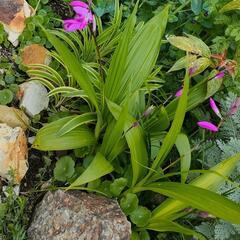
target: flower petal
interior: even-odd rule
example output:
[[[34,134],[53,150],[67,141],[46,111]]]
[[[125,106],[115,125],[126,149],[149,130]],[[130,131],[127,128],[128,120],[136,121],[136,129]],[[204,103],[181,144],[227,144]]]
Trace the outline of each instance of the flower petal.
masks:
[[[74,0],[76,1],[73,1],[69,4],[73,7],[80,7],[89,9],[89,5],[87,3],[80,1]]]
[[[69,32],[71,32],[81,29],[81,22],[75,19],[67,19],[69,20],[64,20],[64,29]]]
[[[210,105],[212,109],[218,117],[222,119],[222,116],[219,110],[219,109],[216,104],[214,100],[212,99],[214,98],[210,98]]]
[[[199,121],[197,124],[199,127],[209,130],[213,132],[217,132],[219,130],[218,127],[213,124],[213,123],[205,121]]]

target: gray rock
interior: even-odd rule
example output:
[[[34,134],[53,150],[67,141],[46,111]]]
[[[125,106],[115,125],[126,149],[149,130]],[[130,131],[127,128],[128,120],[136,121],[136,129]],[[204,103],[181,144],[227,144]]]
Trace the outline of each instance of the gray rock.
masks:
[[[72,191],[66,192],[59,190],[55,192],[48,192],[44,197],[41,203],[37,207],[34,214],[32,222],[28,230],[28,234],[29,240],[107,240],[126,240],[130,239],[131,233],[131,225],[127,220],[126,216],[122,212],[117,202],[113,200],[100,196],[79,191]]]
[[[26,82],[20,85],[20,92],[21,92],[23,96],[20,100],[20,107],[23,107],[28,115],[32,117],[37,114],[39,114],[42,110],[47,109],[47,108],[49,104],[49,99],[47,90],[41,83],[35,82],[31,81],[33,82]]]

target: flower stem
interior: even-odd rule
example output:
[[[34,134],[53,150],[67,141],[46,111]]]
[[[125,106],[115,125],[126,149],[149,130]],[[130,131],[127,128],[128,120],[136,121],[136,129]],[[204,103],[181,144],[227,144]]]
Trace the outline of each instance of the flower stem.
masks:
[[[96,45],[97,60],[99,67],[99,72],[102,80],[104,83],[104,73],[102,65],[101,60],[100,48],[97,42],[97,40],[96,36],[91,27],[89,27],[90,31],[94,41],[95,47]]]

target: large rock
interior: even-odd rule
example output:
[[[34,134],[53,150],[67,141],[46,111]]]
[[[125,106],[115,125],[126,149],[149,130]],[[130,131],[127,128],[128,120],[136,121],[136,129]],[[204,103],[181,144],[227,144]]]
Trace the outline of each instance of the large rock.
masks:
[[[27,139],[24,132],[21,127],[12,128],[5,124],[0,124],[0,176],[7,179],[12,180],[16,183],[20,183],[20,182],[25,175],[28,169],[28,164],[27,160],[28,152],[27,143]],[[13,176],[11,176],[11,171],[13,172]]]
[[[8,40],[15,46],[19,45],[18,44],[18,38],[21,34],[23,31],[25,27],[25,20],[29,17],[35,14],[35,12],[33,8],[28,4],[26,0],[0,0],[0,21],[3,25],[5,30],[8,34]]]
[[[66,192],[59,190],[55,192],[48,192],[44,197],[41,203],[37,207],[34,214],[32,222],[28,230],[28,234],[29,240],[106,240],[126,240],[130,239],[131,233],[131,225],[127,220],[116,201],[100,196],[93,194],[89,194],[79,191],[74,191]]]

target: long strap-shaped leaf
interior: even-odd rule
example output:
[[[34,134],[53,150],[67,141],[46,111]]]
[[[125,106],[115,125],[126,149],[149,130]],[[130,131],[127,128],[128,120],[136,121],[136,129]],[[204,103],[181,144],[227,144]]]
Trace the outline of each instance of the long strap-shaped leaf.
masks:
[[[195,231],[180,225],[180,224],[170,221],[166,220],[163,220],[159,221],[153,222],[149,224],[144,228],[151,230],[161,232],[174,232],[181,233],[181,234],[193,236],[198,237],[199,240],[206,240],[206,238],[202,235],[196,232]]]
[[[187,180],[188,172],[190,168],[191,164],[191,149],[190,144],[188,138],[186,134],[180,133],[177,138],[175,144],[180,155],[181,161],[181,182],[183,183]]]
[[[105,158],[102,154],[98,152],[90,164],[84,172],[70,185],[68,189],[70,189],[73,187],[79,186],[84,184],[95,180],[113,171],[113,167]]]
[[[104,136],[103,141],[100,152],[108,159],[108,156],[111,155],[112,152],[118,144],[121,139],[122,139],[122,135],[124,130],[124,128],[128,115],[128,104],[126,104],[122,109],[116,121],[114,118],[113,118],[107,128]],[[111,106],[111,103],[109,103],[107,104]],[[110,107],[109,107],[110,109],[112,108]]]
[[[133,186],[144,176],[146,172],[146,168],[148,165],[148,158],[146,146],[144,139],[144,134],[142,128],[138,125],[134,128],[133,125],[137,121],[130,115],[128,113],[125,121],[124,130],[126,140],[130,150],[131,156],[131,162],[133,175],[132,180],[132,186]],[[110,111],[116,120],[118,120],[120,116],[122,108],[116,104],[110,101],[108,101],[108,106]]]
[[[148,191],[148,190],[156,192],[178,200],[194,208],[209,212],[215,216],[228,221],[235,224],[240,224],[240,205],[220,195],[208,190],[202,188],[187,184],[176,183],[172,182],[163,182],[161,183],[156,183],[150,184],[144,187],[138,187],[134,189],[135,192],[144,191]]]
[[[130,51],[128,54],[125,72],[121,80],[120,88],[115,90],[114,95],[115,102],[119,104],[123,101],[126,95],[130,92],[134,92],[141,88],[144,83],[148,77],[151,73],[155,65],[160,51],[161,43],[162,38],[167,24],[169,6],[166,6],[160,13],[155,16],[142,27],[137,33],[131,42],[130,47]]]
[[[81,147],[90,146],[95,144],[96,140],[91,130],[87,128],[87,127],[83,125],[74,129],[67,133],[63,136],[58,137],[57,133],[64,125],[76,117],[74,116],[70,116],[53,122],[45,126],[38,131],[37,135],[32,147],[43,151],[44,151],[67,150],[81,148]]]
[[[239,153],[221,162],[217,165],[210,169],[211,171],[200,176],[189,184],[199,187],[213,191],[216,191],[220,185],[224,182],[224,177],[225,177],[229,176],[234,169],[236,165],[240,160],[240,153]],[[165,201],[158,207],[153,211],[153,219],[175,219],[178,217],[172,216],[176,213],[183,210],[189,206],[189,205],[181,201],[174,199],[169,199]],[[216,174],[212,172],[216,172],[218,174]],[[223,177],[220,176],[222,175]]]
[[[115,99],[118,93],[121,86],[121,80],[126,70],[127,64],[127,58],[129,51],[129,45],[132,38],[132,34],[136,21],[136,7],[127,22],[126,25],[124,32],[122,34],[121,38],[117,47],[113,55],[108,72],[108,73],[105,86],[105,91],[106,97],[110,100],[115,101]]]
[[[89,112],[91,113],[87,113],[76,116],[68,122],[58,131],[57,135],[60,137],[66,134],[67,133],[71,132],[72,130],[77,128],[78,127],[88,123],[93,122],[97,120],[96,115],[97,114],[93,113]]]
[[[175,143],[176,140],[178,135],[181,130],[185,115],[187,107],[187,103],[189,87],[189,83],[190,79],[188,74],[187,72],[185,77],[184,84],[183,93],[180,98],[176,112],[174,120],[169,131],[164,139],[163,143],[157,156],[152,165],[151,169],[155,170],[156,169],[162,164]],[[143,184],[150,179],[153,175],[153,171],[150,170],[148,174],[143,180],[143,181],[138,184],[142,185]]]
[[[80,86],[85,92],[88,96],[93,105],[95,106],[98,111],[98,106],[97,97],[88,74],[86,72],[82,66],[82,65],[76,57],[69,49],[64,42],[63,42],[50,32],[45,30],[46,35],[48,39],[55,48],[61,57],[62,60],[67,67],[70,71],[73,76],[77,81]]]

